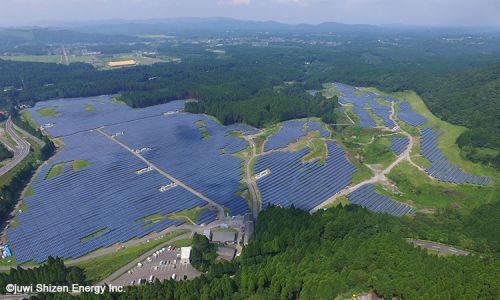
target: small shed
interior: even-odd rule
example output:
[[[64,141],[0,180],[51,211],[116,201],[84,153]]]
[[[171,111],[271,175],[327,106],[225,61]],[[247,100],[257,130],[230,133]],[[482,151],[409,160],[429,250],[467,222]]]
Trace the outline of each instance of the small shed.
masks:
[[[181,247],[181,254],[180,263],[183,264],[188,264],[190,263],[190,259],[191,247]]]

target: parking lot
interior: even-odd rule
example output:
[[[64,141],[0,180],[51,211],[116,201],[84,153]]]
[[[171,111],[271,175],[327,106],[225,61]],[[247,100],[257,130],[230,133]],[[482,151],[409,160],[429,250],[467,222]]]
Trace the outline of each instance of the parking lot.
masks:
[[[180,248],[170,249],[167,247],[155,253],[158,255],[152,255],[142,262],[111,283],[115,285],[134,285],[143,284],[151,280],[153,281],[157,279],[161,281],[167,279],[171,279],[175,273],[175,280],[181,280],[193,278],[201,274],[189,264],[180,264]]]

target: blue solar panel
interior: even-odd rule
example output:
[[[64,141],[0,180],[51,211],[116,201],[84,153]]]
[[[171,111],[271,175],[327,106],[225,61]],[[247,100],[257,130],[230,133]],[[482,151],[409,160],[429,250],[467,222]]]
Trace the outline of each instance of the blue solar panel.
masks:
[[[295,152],[275,152],[259,156],[255,165],[255,171],[258,173],[268,169],[272,172],[258,180],[257,184],[260,190],[264,208],[269,204],[280,205],[284,207],[294,206],[305,210],[310,210],[338,192],[351,183],[352,176],[356,169],[347,159],[343,150],[332,141],[327,141],[328,155],[325,163],[320,165],[317,161],[307,162],[302,162],[302,157],[309,152],[308,148]]]
[[[185,101],[181,100],[174,101],[164,104],[143,108],[132,109],[126,105],[112,101],[113,96],[98,96],[100,97],[69,99],[63,99],[40,102],[37,102],[35,106],[29,110],[34,119],[42,126],[48,124],[47,129],[52,136],[59,137],[108,125],[122,123],[139,118],[147,118],[153,116],[157,116],[165,113],[178,111],[183,109]],[[57,116],[49,116],[41,117],[37,111],[51,106],[57,112]],[[86,109],[91,107],[93,109]]]
[[[416,209],[412,207],[402,203],[392,200],[384,196],[377,193],[374,184],[367,184],[362,186],[356,190],[350,193],[347,197],[350,203],[362,206],[370,210],[375,212],[386,213],[399,217],[403,216],[408,213],[412,214],[415,213]]]
[[[400,104],[400,109],[398,113],[398,118],[402,121],[412,126],[418,126],[422,125],[427,122],[427,118],[421,115],[416,113],[413,111],[410,103],[405,101]]]
[[[452,183],[461,184],[467,183],[468,184],[473,184],[487,186],[492,178],[489,177],[481,176],[476,176],[466,173],[461,169],[451,163],[438,147],[438,138],[443,132],[439,132],[433,128],[429,127],[421,129],[421,155],[432,163],[426,170],[427,173],[438,180]]]
[[[407,148],[409,144],[409,139],[405,137],[403,138],[392,138],[391,141],[391,150],[397,155],[399,155],[404,152]]]

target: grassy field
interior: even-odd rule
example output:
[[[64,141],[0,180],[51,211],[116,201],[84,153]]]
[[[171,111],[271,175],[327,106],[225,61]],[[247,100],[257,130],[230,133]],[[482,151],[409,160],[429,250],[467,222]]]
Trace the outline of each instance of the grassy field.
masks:
[[[387,133],[379,129],[363,129],[358,126],[354,126],[345,129],[340,132],[336,132],[337,139],[341,140],[344,145],[354,158],[355,157],[361,163],[367,163],[365,164],[375,165],[379,168],[387,167],[390,163],[396,159],[396,156],[390,148],[392,138],[400,135],[391,135],[385,136]]]
[[[324,207],[325,208],[330,208],[335,207],[339,205],[345,206],[349,204],[349,201],[346,196],[341,196],[335,200],[335,202],[329,204]]]
[[[192,243],[192,239],[182,239],[175,241],[170,245],[177,247],[186,247],[191,245]]]
[[[494,187],[483,187],[467,185],[458,185],[440,182],[431,179],[424,173],[419,171],[414,167],[408,163],[404,162],[395,167],[387,176],[394,182],[401,192],[404,200],[419,208],[439,208],[450,207],[458,209],[469,210],[482,204],[496,200],[500,197],[500,193],[498,189]]]
[[[65,61],[62,55],[16,55],[14,56],[0,56],[0,59],[16,61],[34,62],[49,63],[57,63],[61,64],[66,62]],[[70,63],[77,62],[85,62],[89,63],[97,58],[95,56],[69,55],[68,57]]]
[[[298,142],[292,144],[295,150],[300,150],[307,147],[310,149],[310,152],[301,158],[303,162],[309,162],[319,158],[318,163],[321,164],[325,163],[328,155],[328,149],[325,142],[322,139],[321,133],[318,131],[313,131],[308,133],[305,137],[300,138]]]
[[[206,128],[206,124],[203,120],[199,120],[194,123],[199,127],[202,137],[203,140],[207,140],[211,138],[211,134],[207,127]]]
[[[173,213],[168,214],[167,217],[173,219],[185,221],[187,218],[193,221],[193,222],[197,222],[199,219],[202,212],[206,210],[206,208],[200,207],[196,207],[191,209]]]
[[[341,93],[334,88],[336,87],[334,83],[324,83],[323,86],[324,90],[321,91],[324,97],[328,98],[332,98],[333,96],[340,97],[342,96],[342,93]]]
[[[45,179],[48,180],[59,175],[63,174],[64,170],[64,167],[69,165],[72,166],[73,170],[76,171],[87,167],[91,164],[88,161],[84,160],[76,160],[78,161],[73,161],[61,163],[53,165],[51,169],[49,171]]]
[[[55,107],[46,107],[37,110],[38,115],[42,117],[57,116],[58,114],[58,113],[55,109]]]
[[[135,221],[140,222],[145,222],[149,221],[151,222],[144,225],[145,229],[153,224],[161,221],[167,218],[178,220],[187,221],[190,219],[194,222],[198,222],[200,215],[207,208],[200,207],[196,207],[191,209],[173,213],[162,215],[164,214],[156,213],[137,220]]]
[[[94,106],[90,104],[86,104],[85,107],[85,109],[89,112],[96,112],[96,110]]]
[[[109,228],[107,227],[105,228],[104,228],[87,236],[80,239],[80,242],[84,242],[103,233],[109,230]]]
[[[144,243],[136,246],[123,249],[111,254],[104,255],[92,260],[87,261],[77,264],[77,266],[83,269],[88,280],[94,283],[98,282],[110,275],[114,272],[140,256],[146,252],[154,248],[167,241],[187,232],[184,230],[179,230],[165,236],[164,238],[156,240],[152,240],[148,243]]]

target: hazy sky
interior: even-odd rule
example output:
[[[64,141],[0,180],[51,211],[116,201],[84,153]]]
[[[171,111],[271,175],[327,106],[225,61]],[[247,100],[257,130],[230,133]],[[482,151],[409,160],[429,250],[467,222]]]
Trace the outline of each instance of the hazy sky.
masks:
[[[350,23],[381,24],[399,23],[413,25],[500,25],[500,0],[0,0],[0,25],[45,25],[49,22],[115,19],[139,19],[185,17],[200,17],[221,16],[255,20],[272,20],[290,23],[316,23],[331,21]]]

